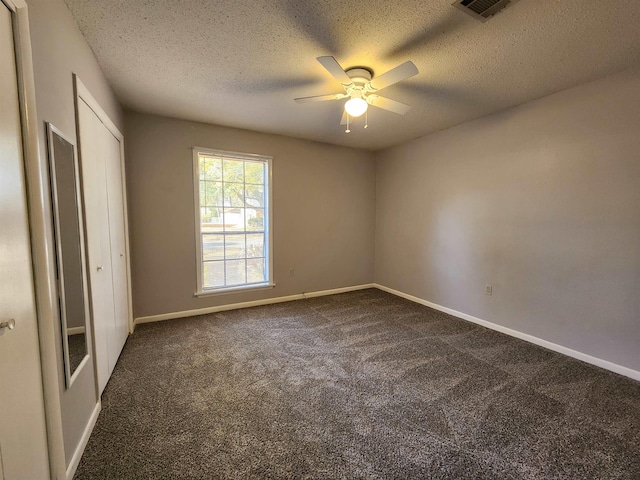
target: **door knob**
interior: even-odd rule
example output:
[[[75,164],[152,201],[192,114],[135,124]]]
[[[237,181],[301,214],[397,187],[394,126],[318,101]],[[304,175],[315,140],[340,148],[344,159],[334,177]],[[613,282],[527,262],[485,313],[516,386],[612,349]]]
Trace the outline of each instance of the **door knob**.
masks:
[[[3,322],[0,323],[0,335],[4,335],[5,329],[13,330],[15,327],[15,321],[14,319],[10,319],[10,320]]]
[[[103,267],[102,266],[98,266],[97,269],[97,271],[103,271]]]

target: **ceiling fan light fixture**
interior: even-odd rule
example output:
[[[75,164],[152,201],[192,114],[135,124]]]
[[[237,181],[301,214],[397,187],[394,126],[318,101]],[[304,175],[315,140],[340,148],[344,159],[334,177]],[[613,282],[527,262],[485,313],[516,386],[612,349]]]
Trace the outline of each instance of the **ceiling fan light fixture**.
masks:
[[[368,105],[367,101],[363,99],[358,97],[354,97],[347,101],[344,106],[345,110],[350,116],[354,117],[358,117],[364,114],[368,110]]]

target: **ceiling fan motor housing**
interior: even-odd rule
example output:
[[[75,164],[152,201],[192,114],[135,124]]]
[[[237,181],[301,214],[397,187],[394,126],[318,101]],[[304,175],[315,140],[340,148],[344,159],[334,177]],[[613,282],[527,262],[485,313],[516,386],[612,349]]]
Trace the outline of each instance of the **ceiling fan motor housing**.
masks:
[[[366,100],[368,90],[366,87],[367,83],[372,79],[372,71],[362,67],[357,67],[344,70],[353,83],[347,88],[347,94],[352,98],[360,98]]]
[[[357,67],[346,70],[347,75],[348,75],[354,84],[363,86],[372,79],[372,71],[368,69],[360,67]]]

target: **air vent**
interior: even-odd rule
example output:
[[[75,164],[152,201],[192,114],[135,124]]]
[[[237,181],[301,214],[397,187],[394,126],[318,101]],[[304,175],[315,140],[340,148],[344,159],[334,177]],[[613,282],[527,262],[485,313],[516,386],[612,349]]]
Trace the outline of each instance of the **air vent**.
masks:
[[[463,11],[469,15],[483,22],[487,21],[491,17],[511,4],[516,2],[518,0],[457,0],[453,4],[453,6]]]

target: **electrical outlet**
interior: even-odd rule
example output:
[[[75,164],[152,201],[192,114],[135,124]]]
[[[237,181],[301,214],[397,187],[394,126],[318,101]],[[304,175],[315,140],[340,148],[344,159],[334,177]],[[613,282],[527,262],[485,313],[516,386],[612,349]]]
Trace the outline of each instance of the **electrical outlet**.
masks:
[[[491,296],[492,294],[492,285],[490,284],[486,284],[485,289],[485,294]]]
[[[289,276],[292,277],[295,275],[295,271],[294,268],[290,268],[289,271]]]

